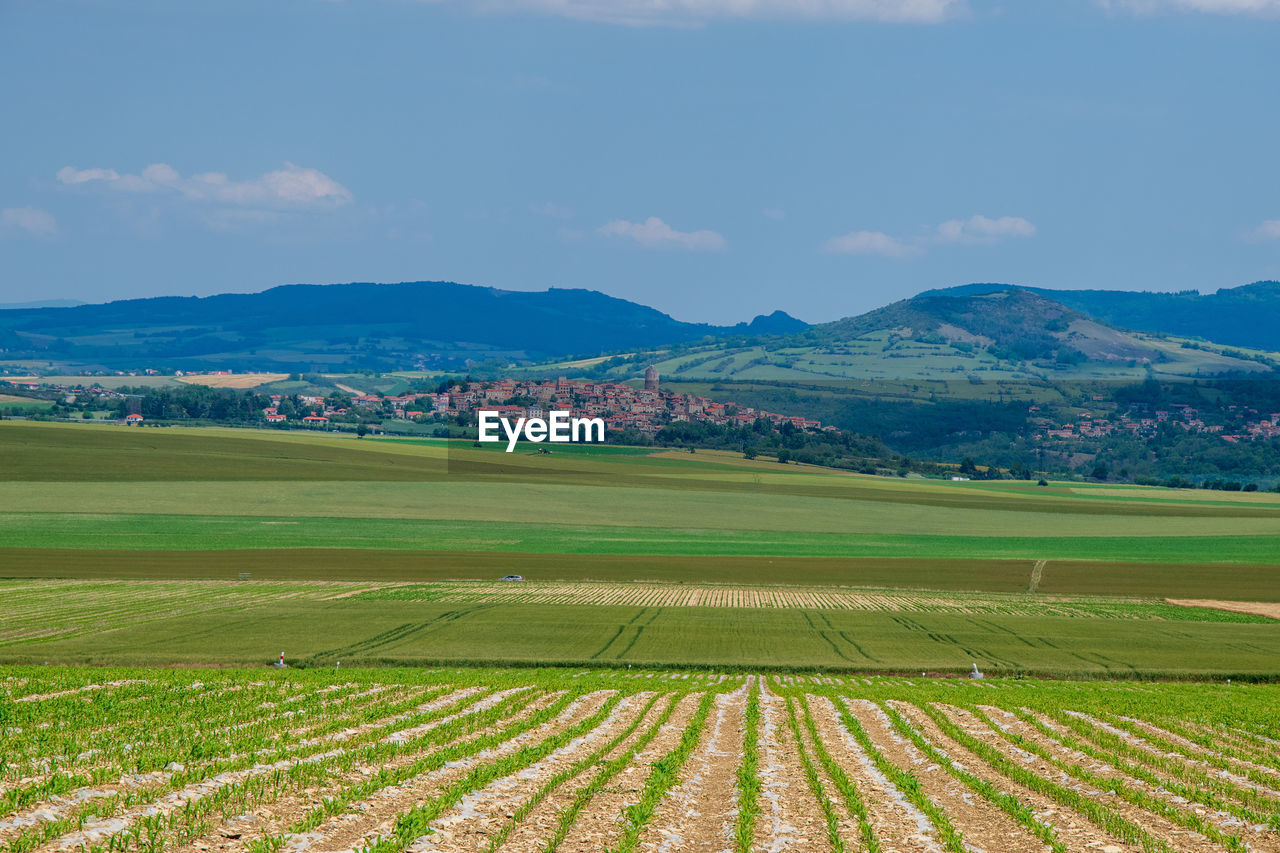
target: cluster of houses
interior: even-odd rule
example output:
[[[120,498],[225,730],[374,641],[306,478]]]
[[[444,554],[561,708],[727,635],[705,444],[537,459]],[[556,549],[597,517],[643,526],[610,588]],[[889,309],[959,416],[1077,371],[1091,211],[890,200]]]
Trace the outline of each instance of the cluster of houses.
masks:
[[[603,419],[608,430],[632,429],[651,435],[670,422],[702,422],[720,425],[751,426],[760,417],[779,427],[788,423],[803,431],[836,430],[833,426],[824,427],[819,421],[716,402],[704,397],[659,390],[655,371],[647,376],[645,389],[616,383],[571,381],[563,377],[551,382],[508,379],[454,385],[445,391],[386,396],[373,394],[353,396],[352,406],[374,414],[410,420],[470,414],[482,409],[510,417],[545,418],[552,411],[566,411],[572,416]],[[312,408],[312,414],[302,419],[306,424],[327,425],[329,417],[348,414],[347,409],[325,408],[323,398],[299,397],[301,405]],[[273,407],[263,414],[269,421],[283,418]]]
[[[1234,431],[1227,433],[1227,426],[1219,423],[1207,423],[1196,408],[1186,404],[1172,404],[1168,410],[1141,410],[1097,416],[1089,412],[1081,412],[1074,422],[1057,425],[1043,420],[1037,438],[1065,440],[1083,438],[1099,438],[1126,434],[1140,438],[1152,437],[1167,424],[1188,432],[1218,435],[1223,441],[1231,443],[1268,439],[1280,437],[1280,412],[1264,416],[1255,410],[1231,405],[1224,410],[1225,415],[1239,427]],[[1038,406],[1030,409],[1033,416],[1039,412]]]
[[[11,387],[17,390],[49,392],[68,397],[68,402],[77,397],[90,397],[95,399],[110,400],[119,399],[127,395],[110,389],[104,388],[97,384],[85,385],[52,384],[39,382],[7,380],[0,376],[0,385]]]
[[[306,426],[323,427],[329,425],[331,417],[348,415],[350,411],[347,407],[334,407],[327,404],[325,396],[299,395],[297,398],[298,404],[310,410],[310,414],[305,415],[297,419]],[[281,394],[273,394],[268,396],[272,405],[263,410],[263,419],[269,423],[283,423],[288,421],[288,417],[280,412],[278,407],[284,398]]]

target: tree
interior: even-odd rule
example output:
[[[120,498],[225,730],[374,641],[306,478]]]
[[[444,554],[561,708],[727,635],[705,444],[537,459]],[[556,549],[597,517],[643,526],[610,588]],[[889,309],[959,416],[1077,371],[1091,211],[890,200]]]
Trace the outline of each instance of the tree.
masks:
[[[356,433],[358,438],[363,438],[368,434],[369,430],[367,424],[362,422],[357,426]]]
[[[1093,470],[1091,474],[1092,479],[1099,480],[1099,481],[1106,480],[1108,476],[1108,470],[1105,465],[1099,464]]]

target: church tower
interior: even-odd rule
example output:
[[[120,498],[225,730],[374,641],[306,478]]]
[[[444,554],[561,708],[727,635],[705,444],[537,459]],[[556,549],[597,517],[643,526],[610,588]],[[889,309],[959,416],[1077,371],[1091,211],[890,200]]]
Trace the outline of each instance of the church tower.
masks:
[[[646,369],[644,375],[644,390],[649,391],[659,391],[659,373],[654,365],[649,365]]]

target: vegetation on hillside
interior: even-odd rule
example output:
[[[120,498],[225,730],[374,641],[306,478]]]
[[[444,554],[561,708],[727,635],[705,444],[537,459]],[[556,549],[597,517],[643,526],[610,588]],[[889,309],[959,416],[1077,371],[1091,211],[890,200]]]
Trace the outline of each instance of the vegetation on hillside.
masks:
[[[680,322],[653,308],[584,289],[555,289],[537,292],[510,291],[445,282],[409,282],[397,284],[287,285],[259,293],[121,300],[104,304],[0,311],[0,355],[7,359],[33,359],[130,369],[236,369],[298,371],[345,368],[465,368],[470,362],[493,358],[503,362],[650,347],[728,334],[791,332],[806,325],[780,312],[731,327]]]

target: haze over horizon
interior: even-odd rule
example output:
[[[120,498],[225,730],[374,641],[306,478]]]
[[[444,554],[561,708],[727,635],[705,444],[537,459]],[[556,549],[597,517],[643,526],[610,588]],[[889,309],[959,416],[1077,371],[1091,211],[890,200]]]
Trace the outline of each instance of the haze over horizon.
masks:
[[[931,288],[981,281],[1064,288],[1213,291],[1280,276],[1280,163],[1273,154],[1280,118],[1258,81],[1279,78],[1280,0],[1156,0],[1004,5],[980,0],[823,0],[814,3],[614,0],[496,0],[482,4],[377,0],[187,3],[10,0],[0,7],[0,73],[13,82],[3,100],[11,132],[0,139],[0,303],[247,292],[295,282],[450,280],[514,290],[588,288],[655,307],[683,321],[732,324],[778,308],[812,323],[853,315]]]

